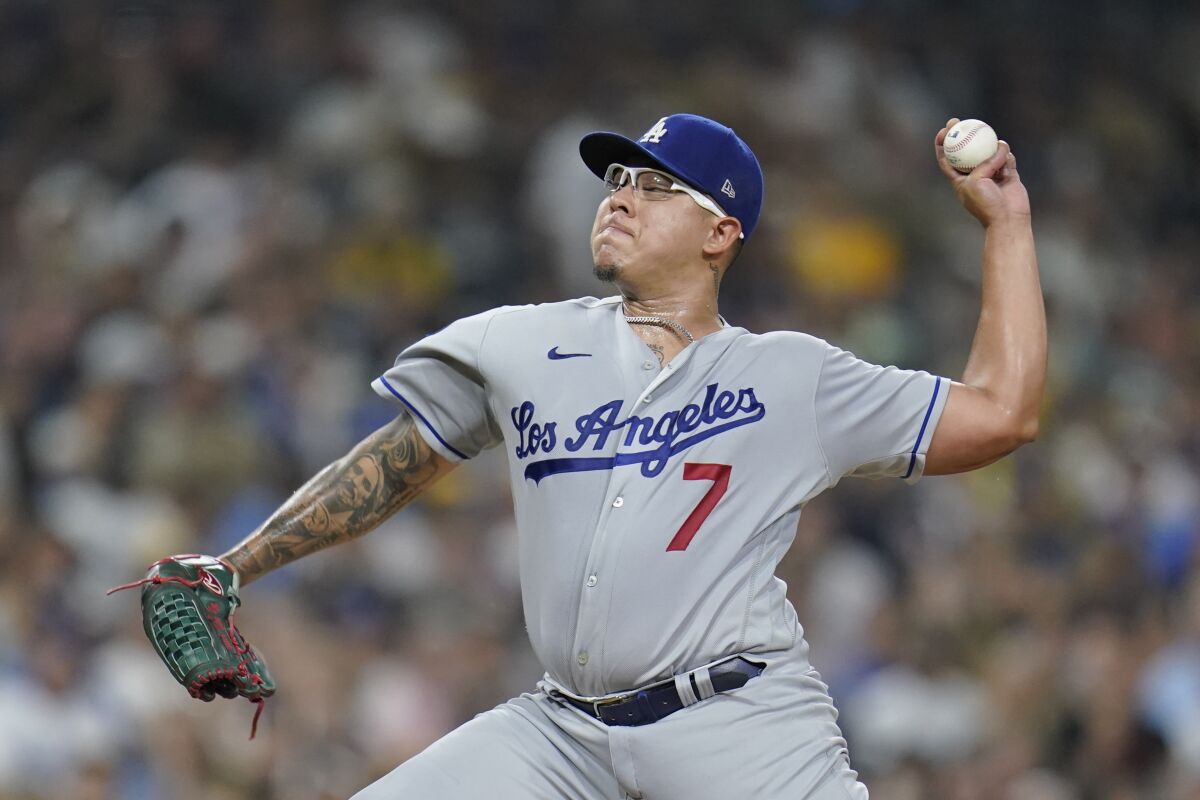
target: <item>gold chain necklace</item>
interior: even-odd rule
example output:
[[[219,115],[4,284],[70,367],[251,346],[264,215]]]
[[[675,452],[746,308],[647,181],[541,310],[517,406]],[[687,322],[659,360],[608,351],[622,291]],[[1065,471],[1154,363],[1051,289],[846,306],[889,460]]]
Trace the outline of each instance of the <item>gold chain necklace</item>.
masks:
[[[671,330],[683,337],[691,344],[695,341],[693,335],[681,324],[675,321],[665,318],[651,315],[631,316],[626,313],[625,318],[628,324],[639,324],[660,326]]]

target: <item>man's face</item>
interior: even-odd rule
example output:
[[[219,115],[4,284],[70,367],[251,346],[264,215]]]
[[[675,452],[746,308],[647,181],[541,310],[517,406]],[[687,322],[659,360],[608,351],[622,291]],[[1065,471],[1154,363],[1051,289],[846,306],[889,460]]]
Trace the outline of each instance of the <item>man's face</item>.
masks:
[[[652,275],[663,275],[676,267],[696,260],[708,234],[717,217],[701,208],[687,194],[659,189],[662,194],[655,194],[655,177],[643,175],[636,192],[633,181],[627,181],[614,191],[608,192],[598,205],[591,238],[595,275],[605,281],[637,281]]]

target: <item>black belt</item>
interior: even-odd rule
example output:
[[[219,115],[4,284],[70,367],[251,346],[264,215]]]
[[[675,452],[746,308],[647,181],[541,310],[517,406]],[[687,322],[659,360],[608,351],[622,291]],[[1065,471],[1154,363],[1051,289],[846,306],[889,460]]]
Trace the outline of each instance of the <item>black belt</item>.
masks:
[[[595,701],[584,700],[553,690],[549,693],[553,699],[567,703],[610,726],[638,726],[650,724],[712,695],[738,688],[763,672],[764,666],[737,656],[707,668],[711,689],[710,693],[702,677],[703,668],[685,674],[686,683],[682,689],[678,688],[675,677],[655,683],[638,690]]]

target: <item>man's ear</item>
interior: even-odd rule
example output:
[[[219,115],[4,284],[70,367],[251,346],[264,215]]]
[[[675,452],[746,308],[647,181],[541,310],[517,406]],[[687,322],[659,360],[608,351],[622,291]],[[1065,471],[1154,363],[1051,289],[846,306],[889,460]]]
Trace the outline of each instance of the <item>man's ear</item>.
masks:
[[[735,217],[724,217],[715,221],[711,228],[702,250],[706,260],[722,260],[727,261],[736,252],[736,247],[741,240],[742,229],[741,224]]]

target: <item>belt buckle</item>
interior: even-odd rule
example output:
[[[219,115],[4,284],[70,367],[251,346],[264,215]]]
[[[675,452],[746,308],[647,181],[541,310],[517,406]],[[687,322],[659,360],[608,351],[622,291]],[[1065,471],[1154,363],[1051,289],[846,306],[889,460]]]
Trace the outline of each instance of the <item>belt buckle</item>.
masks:
[[[603,719],[599,708],[615,705],[629,700],[634,695],[627,693],[612,697],[593,701],[592,702],[594,716],[598,719]]]

